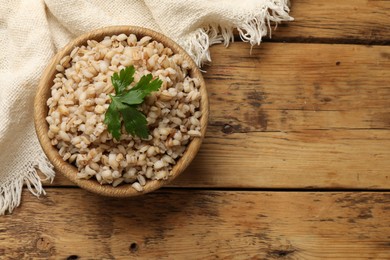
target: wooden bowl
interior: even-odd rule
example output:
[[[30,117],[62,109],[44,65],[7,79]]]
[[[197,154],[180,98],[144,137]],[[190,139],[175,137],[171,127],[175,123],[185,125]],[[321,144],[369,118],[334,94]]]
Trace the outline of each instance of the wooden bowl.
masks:
[[[69,43],[53,57],[43,74],[39,83],[34,103],[34,119],[36,132],[41,145],[50,162],[54,165],[55,169],[71,181],[80,187],[97,194],[115,197],[131,197],[147,193],[157,189],[171,181],[184,171],[197,154],[205,133],[208,121],[208,98],[204,80],[200,71],[194,62],[186,52],[177,44],[172,40],[161,34],[145,28],[130,26],[115,26],[99,29],[82,35]],[[174,53],[182,54],[184,58],[189,62],[191,70],[190,76],[198,78],[201,84],[200,88],[201,98],[200,111],[203,113],[200,119],[201,127],[201,137],[193,139],[187,147],[186,151],[173,167],[172,173],[167,180],[148,180],[142,192],[136,191],[130,184],[126,184],[115,187],[108,185],[101,185],[94,179],[85,180],[76,178],[78,170],[75,166],[63,160],[56,147],[52,146],[48,134],[49,126],[45,119],[48,114],[48,109],[46,102],[50,96],[54,78],[56,73],[56,66],[64,56],[69,55],[72,50],[77,46],[86,45],[88,40],[94,40],[101,41],[106,36],[118,35],[122,33],[129,34],[135,34],[139,40],[142,36],[150,36],[155,40],[171,48]]]

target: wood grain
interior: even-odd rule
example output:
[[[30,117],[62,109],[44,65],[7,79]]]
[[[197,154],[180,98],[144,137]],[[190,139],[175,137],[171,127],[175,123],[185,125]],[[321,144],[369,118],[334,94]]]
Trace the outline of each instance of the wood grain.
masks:
[[[273,188],[340,188],[385,189],[390,187],[390,102],[390,46],[372,46],[313,44],[294,44],[264,43],[261,47],[252,49],[252,56],[246,43],[236,43],[227,49],[219,45],[212,49],[213,65],[207,68],[205,77],[210,99],[210,124],[206,138],[199,154],[189,169],[171,185],[180,187]],[[53,185],[70,185],[63,178],[58,177]]]
[[[60,189],[50,189],[49,196],[38,200],[27,192],[23,198],[23,207],[18,209],[10,216],[5,216],[0,223],[0,253],[8,259],[129,259],[133,257],[140,259],[281,259],[390,259],[389,235],[390,231],[390,216],[389,211],[390,193],[352,193],[320,192],[316,193],[282,192],[240,192],[218,191],[163,191],[137,198],[123,200],[100,197],[79,189],[66,188]]]
[[[309,131],[287,133],[279,132],[266,133],[258,132],[243,134],[235,134],[222,136],[218,133],[210,131],[206,137],[205,142],[190,168],[172,184],[189,187],[266,188],[337,188],[388,189],[390,185],[390,132],[381,130],[361,131],[321,131]]]
[[[390,32],[388,29],[390,25],[389,12],[390,14],[390,1],[384,0],[346,0],[342,1],[336,0],[318,0],[314,1],[306,0],[291,0],[291,14],[295,19],[295,21],[281,24],[272,35],[272,40],[276,41],[317,42],[340,43],[382,44],[390,44]]]
[[[229,124],[232,132],[265,131],[295,131],[311,129],[364,129],[377,128],[390,129],[390,46],[373,46],[314,44],[295,44],[265,43],[261,46],[253,48],[250,55],[250,46],[244,43],[236,43],[227,49],[220,45],[212,49],[213,62],[204,75],[210,96],[210,124],[222,126]]]

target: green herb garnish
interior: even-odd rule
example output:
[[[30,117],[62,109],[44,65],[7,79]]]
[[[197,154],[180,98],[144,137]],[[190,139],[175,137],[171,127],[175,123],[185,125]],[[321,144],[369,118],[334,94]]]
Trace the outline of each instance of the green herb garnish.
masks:
[[[114,73],[111,80],[115,90],[115,96],[111,95],[111,102],[105,114],[104,123],[108,126],[108,130],[116,140],[120,140],[122,121],[123,121],[126,131],[133,136],[137,136],[144,139],[148,138],[149,133],[147,125],[147,121],[145,115],[137,109],[137,106],[143,103],[145,97],[154,91],[158,91],[162,84],[162,81],[158,79],[152,80],[153,76],[150,74],[142,76],[139,82],[135,86],[130,89],[127,89],[129,85],[133,82],[135,70],[134,66],[130,66],[123,69],[119,73]]]

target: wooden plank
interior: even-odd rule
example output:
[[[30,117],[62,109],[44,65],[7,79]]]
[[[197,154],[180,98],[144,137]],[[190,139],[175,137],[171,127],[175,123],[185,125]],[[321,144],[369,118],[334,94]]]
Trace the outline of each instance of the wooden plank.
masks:
[[[8,259],[128,259],[132,257],[143,259],[284,259],[390,259],[389,235],[390,231],[390,216],[389,211],[390,193],[340,193],[276,192],[184,191],[163,191],[135,199],[124,200],[99,197],[78,189],[65,188],[50,189],[49,196],[38,200],[27,192],[23,196],[23,205],[11,215],[3,217],[0,223],[0,254]]]
[[[257,48],[253,48],[251,56],[249,46],[243,43],[237,43],[227,50],[222,47],[215,47],[212,52],[213,62],[205,74],[206,81],[210,97],[210,124],[223,126],[226,124],[231,125],[234,132],[263,131],[293,131],[312,129],[342,129],[349,128],[358,129],[381,128],[390,129],[390,46],[378,46],[370,47],[354,45],[294,44],[266,43]]]
[[[280,188],[339,188],[386,189],[390,188],[390,131],[375,130],[367,131],[307,131],[296,133],[275,132],[271,133],[258,132],[243,134],[221,135],[210,131],[198,155],[187,171],[175,181],[174,185],[190,187]]]
[[[326,42],[376,44],[388,44],[390,41],[390,32],[388,29],[390,25],[389,12],[390,14],[390,1],[384,0],[346,0],[342,1],[334,0],[318,0],[314,1],[302,0],[292,0],[291,14],[295,19],[295,21],[281,24],[272,35],[272,39],[278,41],[283,41],[283,40],[300,42],[304,41],[319,42]]]
[[[237,43],[230,48],[215,47],[212,52],[214,56],[213,65],[207,69],[205,76],[210,96],[210,123],[209,132],[199,155],[189,170],[175,182],[173,186],[200,187],[302,188],[313,187],[322,188],[389,188],[390,130],[390,58],[390,46],[378,46],[370,47],[350,45],[304,44],[287,44],[265,43],[259,48],[254,48],[251,56],[247,44]],[[58,178],[54,185],[70,185],[62,178]]]

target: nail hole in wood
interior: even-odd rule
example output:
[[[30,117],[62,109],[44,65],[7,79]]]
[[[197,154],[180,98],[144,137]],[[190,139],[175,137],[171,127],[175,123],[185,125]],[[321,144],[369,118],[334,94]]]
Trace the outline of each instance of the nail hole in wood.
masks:
[[[339,61],[337,61],[336,64],[338,66],[342,63]]]
[[[129,248],[130,252],[135,253],[138,249],[139,248],[137,243],[133,242],[134,243],[131,243]]]
[[[69,260],[76,260],[80,258],[76,255],[71,255],[66,259]]]
[[[226,134],[230,134],[234,132],[234,128],[230,125],[229,124],[225,124],[222,129],[222,132]]]

